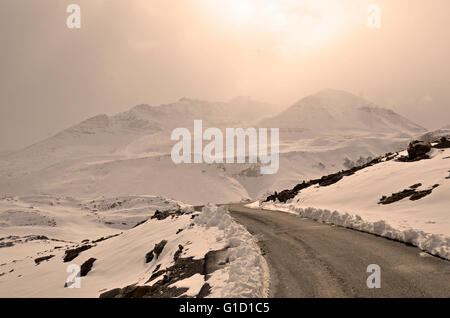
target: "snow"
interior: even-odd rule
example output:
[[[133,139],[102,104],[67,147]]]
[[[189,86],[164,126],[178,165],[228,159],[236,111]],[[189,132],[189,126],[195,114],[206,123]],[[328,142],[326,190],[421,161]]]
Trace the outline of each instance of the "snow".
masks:
[[[208,227],[213,227],[221,230],[221,235],[216,237],[218,242],[225,242],[228,247],[227,256],[231,264],[224,269],[216,271],[212,276],[211,280],[215,286],[212,289],[212,293],[211,297],[221,298],[228,297],[267,297],[270,278],[267,264],[258,247],[254,237],[241,225],[235,222],[228,213],[224,207],[217,207],[213,205],[207,205],[200,216],[196,218],[196,223]]]
[[[405,148],[411,138],[424,130],[394,112],[380,108],[357,96],[339,91],[327,90],[305,98],[274,117],[277,108],[242,97],[224,103],[202,101],[184,98],[171,104],[158,106],[139,105],[125,112],[113,116],[101,115],[91,118],[52,137],[22,150],[6,154],[0,158],[0,195],[38,195],[71,196],[86,200],[101,196],[110,197],[140,194],[150,194],[173,198],[191,204],[199,205],[209,202],[221,203],[236,202],[248,198],[260,198],[270,190],[280,190],[295,184],[300,180],[314,178],[342,169],[345,158],[353,160],[363,157],[375,156]],[[275,175],[263,175],[247,173],[258,169],[252,164],[213,164],[174,165],[169,154],[174,144],[170,139],[171,130],[182,126],[192,131],[194,119],[203,119],[204,127],[233,128],[263,127],[268,128],[280,128],[280,171]]]
[[[401,162],[393,160],[383,162],[359,171],[351,176],[344,177],[341,181],[326,187],[313,186],[303,190],[293,199],[284,204],[277,202],[254,202],[248,207],[285,211],[322,222],[333,224],[371,233],[412,244],[434,255],[450,259],[450,214],[449,206],[450,180],[449,176],[450,166],[450,149],[432,149],[431,159],[414,162]],[[386,205],[377,204],[381,197],[404,190],[418,183],[423,183],[417,190],[424,190],[429,189],[438,184],[431,194],[417,201],[406,199]],[[398,155],[406,155],[405,151]]]
[[[316,134],[328,134],[333,131],[341,135],[343,131],[369,131],[373,133],[391,133],[412,134],[421,132],[425,129],[390,110],[379,107],[363,98],[344,91],[327,89],[313,95],[304,98],[280,114],[272,118],[263,121],[262,125],[268,127],[279,127],[286,130],[303,131],[304,134],[310,132]]]
[[[431,142],[434,142],[442,137],[445,137],[450,138],[450,125],[445,126],[437,130],[427,132],[426,134],[422,135],[415,139]]]
[[[260,297],[267,295],[268,270],[260,251],[251,235],[244,228],[233,221],[225,209],[209,205],[200,212],[194,212],[192,206],[158,196],[125,196],[111,199],[103,198],[87,201],[63,197],[34,196],[30,197],[7,197],[0,201],[0,213],[14,209],[22,213],[9,215],[8,222],[2,223],[0,230],[0,244],[9,242],[15,245],[0,248],[0,297],[98,297],[102,292],[135,284],[142,285],[152,285],[160,279],[147,282],[154,271],[174,266],[174,255],[181,244],[184,248],[180,257],[202,259],[207,252],[228,247],[229,261],[224,267],[212,273],[207,281],[212,287],[211,297]],[[63,288],[68,276],[67,266],[71,264],[81,265],[90,258],[96,258],[92,269],[87,276],[81,278],[81,288]],[[187,296],[196,295],[205,281],[204,275],[196,275],[184,280],[176,282],[176,286],[188,287]],[[84,244],[93,245],[69,263],[63,263],[64,250]],[[146,264],[145,255],[164,239],[168,241],[159,257]],[[185,213],[161,220],[149,219],[156,211],[181,211]],[[34,259],[55,254],[55,257],[36,265]],[[46,238],[26,241],[27,235],[45,235]],[[44,223],[41,218],[54,220],[54,226]],[[103,241],[93,242],[102,237],[111,237]],[[192,215],[199,215],[192,221]]]
[[[195,297],[200,291],[205,282],[204,277],[204,276],[200,274],[196,274],[192,276],[183,280],[177,282],[169,286],[171,287],[184,288],[188,288],[188,291],[183,294],[182,296]]]

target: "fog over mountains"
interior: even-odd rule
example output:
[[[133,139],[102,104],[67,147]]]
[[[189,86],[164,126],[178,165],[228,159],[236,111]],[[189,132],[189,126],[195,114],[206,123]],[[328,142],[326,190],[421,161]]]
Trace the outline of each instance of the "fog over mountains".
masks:
[[[189,203],[226,202],[258,197],[269,191],[289,187],[303,179],[320,176],[342,169],[345,161],[382,154],[403,149],[411,138],[424,134],[427,130],[389,109],[381,108],[362,98],[346,92],[328,89],[302,99],[297,103],[278,114],[273,114],[275,107],[242,96],[226,103],[195,100],[184,98],[172,104],[158,106],[140,105],[114,116],[101,115],[91,118],[52,137],[21,150],[0,157],[0,191],[1,195],[30,194],[58,194],[90,198],[102,196],[145,194],[162,195]],[[203,119],[204,128],[251,127],[280,128],[280,171],[274,175],[259,175],[257,165],[245,164],[200,164],[176,165],[171,161],[170,152],[175,143],[169,139],[173,128],[184,127],[192,130],[194,119]]]
[[[308,132],[314,135],[328,133],[336,133],[360,131],[362,132],[366,131],[372,133],[391,133],[395,132],[407,134],[415,134],[425,130],[425,129],[391,110],[379,107],[361,97],[342,91],[327,89],[317,94],[306,97],[301,100],[280,114],[263,122],[263,125],[269,126],[278,127],[287,131],[303,131]]]

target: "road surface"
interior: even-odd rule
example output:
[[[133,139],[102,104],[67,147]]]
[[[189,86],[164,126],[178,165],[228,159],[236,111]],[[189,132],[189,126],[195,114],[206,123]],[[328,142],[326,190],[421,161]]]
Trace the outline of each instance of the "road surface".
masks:
[[[258,238],[260,246],[267,260],[271,273],[271,297],[443,297],[450,298],[450,262],[430,255],[421,256],[418,248],[373,235],[304,219],[289,213],[245,208],[242,204],[230,204],[228,207],[232,216]],[[381,288],[369,289],[366,281],[371,273],[367,273],[367,267],[371,264],[378,264],[381,269]]]

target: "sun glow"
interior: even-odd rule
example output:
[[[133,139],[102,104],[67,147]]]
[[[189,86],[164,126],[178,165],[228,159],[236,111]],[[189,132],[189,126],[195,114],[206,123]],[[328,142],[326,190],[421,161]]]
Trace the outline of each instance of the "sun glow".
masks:
[[[203,2],[203,6],[208,9],[208,14],[212,14],[219,21],[226,24],[230,31],[256,36],[260,38],[264,36],[276,38],[279,47],[288,50],[293,49],[318,47],[329,44],[335,37],[345,29],[353,18],[352,11],[356,7],[349,4],[346,0],[340,1],[314,0],[198,0]]]

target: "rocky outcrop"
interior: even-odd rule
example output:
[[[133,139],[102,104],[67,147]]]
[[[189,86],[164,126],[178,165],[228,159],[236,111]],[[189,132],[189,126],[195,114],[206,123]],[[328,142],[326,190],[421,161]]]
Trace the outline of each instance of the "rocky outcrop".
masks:
[[[421,141],[415,140],[417,141],[412,141],[408,146],[407,150],[408,154],[408,158],[411,160],[416,161],[423,159],[427,159],[429,158],[427,154],[427,153],[431,151],[432,147],[430,143],[429,142]]]
[[[185,258],[178,257],[175,261],[175,265],[159,271],[160,266],[157,266],[153,274],[146,283],[150,283],[158,278],[162,276],[159,280],[152,285],[139,286],[135,284],[127,286],[123,288],[116,288],[101,294],[99,298],[161,298],[188,297],[183,295],[189,288],[179,288],[171,286],[174,283],[191,277],[196,274],[204,275],[205,282],[199,292],[195,297],[198,298],[203,298],[209,295],[211,291],[211,286],[207,283],[208,275],[217,270],[224,267],[228,262],[226,248],[221,250],[208,252],[203,259],[194,259],[193,257]]]
[[[37,258],[34,260],[37,266],[38,265],[42,262],[45,261],[46,261],[54,257],[56,255],[47,255],[49,256],[45,256]]]
[[[319,179],[314,179],[307,182],[303,181],[302,183],[298,184],[292,189],[284,190],[279,193],[275,192],[274,194],[267,197],[265,202],[278,200],[279,202],[284,203],[293,198],[302,190],[312,186],[316,185],[324,187],[329,186],[338,182],[343,179],[343,177],[352,175],[358,171],[374,165],[382,161],[382,157],[378,157],[365,164],[351,168],[352,169],[345,170],[325,176]]]
[[[147,263],[151,262],[156,256],[156,260],[162,252],[164,248],[167,243],[167,240],[164,240],[157,244],[156,243],[154,249],[147,253],[145,257]]]
[[[163,220],[171,216],[172,218],[178,216],[185,214],[186,212],[182,211],[184,210],[178,209],[180,210],[172,211],[168,210],[166,211],[162,211],[156,210],[154,214],[151,218],[152,219]]]
[[[85,277],[91,270],[93,266],[93,265],[96,260],[95,258],[91,258],[89,259],[81,265],[80,274],[81,277]]]
[[[74,249],[69,249],[65,251],[64,262],[69,262],[76,258],[80,253],[89,249],[93,246],[91,245],[84,245]]]
[[[390,196],[382,196],[382,197],[378,203],[384,205],[391,204],[393,203],[409,197],[410,200],[413,201],[419,200],[431,194],[433,190],[439,186],[439,184],[436,184],[432,187],[428,189],[422,190],[416,190],[423,184],[419,183],[412,186],[408,189],[403,190],[399,192],[391,194]]]
[[[438,142],[437,144],[433,146],[434,148],[441,149],[445,149],[450,148],[450,140],[446,137],[442,137]]]

